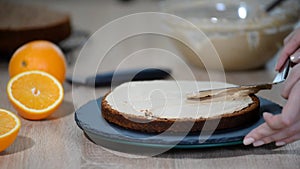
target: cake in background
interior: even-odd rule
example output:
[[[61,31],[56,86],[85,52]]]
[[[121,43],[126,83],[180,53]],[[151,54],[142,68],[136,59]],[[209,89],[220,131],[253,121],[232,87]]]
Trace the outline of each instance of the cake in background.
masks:
[[[6,1],[1,1],[0,4],[1,9],[0,12],[0,51],[1,54],[10,54],[19,47],[25,43],[34,40],[47,40],[52,42],[57,43],[65,39],[70,36],[71,32],[71,19],[68,13],[63,12],[52,9],[45,6],[34,6],[26,4],[18,3],[13,3]]]

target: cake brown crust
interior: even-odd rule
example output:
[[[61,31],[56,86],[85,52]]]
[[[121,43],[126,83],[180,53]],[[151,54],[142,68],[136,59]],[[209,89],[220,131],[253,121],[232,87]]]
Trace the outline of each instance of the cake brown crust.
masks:
[[[0,12],[0,20],[2,21],[0,24],[0,35],[1,39],[0,44],[0,53],[6,54],[10,54],[23,44],[30,41],[37,40],[47,40],[52,42],[57,43],[65,39],[70,36],[71,32],[71,20],[69,14],[59,11],[48,8],[44,6],[34,6],[23,4],[14,3],[6,2],[0,2],[0,4],[4,9]]]
[[[128,129],[144,132],[153,133],[160,133],[165,131],[178,133],[179,132],[198,132],[204,130],[220,130],[236,128],[246,126],[251,124],[259,119],[260,115],[259,109],[260,105],[259,99],[254,95],[250,95],[253,102],[243,109],[229,114],[225,114],[220,117],[203,118],[193,119],[183,118],[185,119],[174,119],[156,118],[148,119],[143,116],[138,116],[125,114],[116,110],[112,109],[105,99],[107,95],[102,99],[101,106],[102,116],[109,122]],[[204,129],[204,124],[206,125]]]

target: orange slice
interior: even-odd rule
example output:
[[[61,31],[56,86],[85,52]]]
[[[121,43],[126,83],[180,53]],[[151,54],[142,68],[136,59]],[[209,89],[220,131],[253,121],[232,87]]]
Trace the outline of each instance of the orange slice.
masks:
[[[13,113],[9,111],[2,109],[0,109],[0,152],[2,152],[3,151],[13,143],[17,136],[20,128],[21,127],[21,123],[18,117]]]
[[[41,71],[35,71],[27,71],[19,74],[13,77],[9,82],[7,86],[7,91],[9,99],[15,108],[21,116],[27,119],[32,120],[38,120],[46,118],[50,115],[59,107],[63,100],[64,95],[63,88],[60,82],[53,76],[45,72]]]

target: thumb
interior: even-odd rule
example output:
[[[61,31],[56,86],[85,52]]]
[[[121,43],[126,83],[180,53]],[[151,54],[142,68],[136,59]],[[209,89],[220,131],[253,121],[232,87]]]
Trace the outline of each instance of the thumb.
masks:
[[[269,127],[274,130],[282,129],[282,128],[286,127],[286,125],[283,121],[282,118],[282,114],[274,115],[270,113],[265,112],[264,114],[263,112],[263,117]]]

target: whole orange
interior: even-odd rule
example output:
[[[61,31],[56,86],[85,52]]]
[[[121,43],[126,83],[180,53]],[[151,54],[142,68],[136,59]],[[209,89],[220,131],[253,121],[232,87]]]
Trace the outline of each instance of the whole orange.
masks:
[[[66,74],[66,62],[64,54],[58,46],[51,42],[43,40],[35,40],[37,41],[32,41],[25,44],[17,49],[14,53],[10,60],[9,65],[9,70],[10,78],[22,72],[33,70],[39,70],[44,71],[54,76],[58,80],[62,83],[64,82]]]

